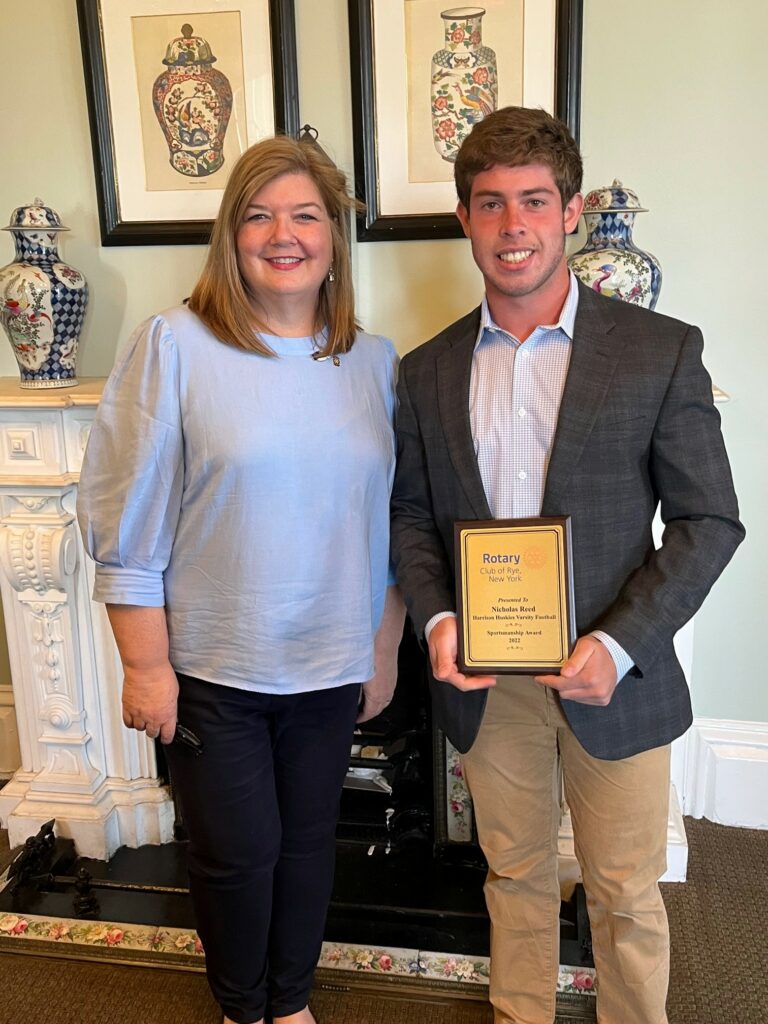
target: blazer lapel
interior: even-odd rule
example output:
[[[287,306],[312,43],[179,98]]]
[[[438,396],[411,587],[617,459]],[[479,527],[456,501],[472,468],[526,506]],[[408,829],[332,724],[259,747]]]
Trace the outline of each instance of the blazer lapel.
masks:
[[[479,328],[479,308],[457,323],[452,337],[447,338],[448,346],[438,359],[436,367],[437,375],[438,403],[442,427],[446,438],[449,455],[456,474],[478,519],[492,518],[479,471],[472,437],[469,410],[470,378],[473,352]]]
[[[542,504],[542,514],[556,514],[563,511],[560,504],[568,478],[577,464],[601,406],[605,398],[624,344],[624,333],[614,331],[616,323],[609,303],[596,297],[585,286],[579,285],[579,298],[570,363],[563,393]]]

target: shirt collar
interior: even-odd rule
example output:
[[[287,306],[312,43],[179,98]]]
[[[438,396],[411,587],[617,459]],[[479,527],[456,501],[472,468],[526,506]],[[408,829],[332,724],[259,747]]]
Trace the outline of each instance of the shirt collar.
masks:
[[[569,339],[573,340],[575,320],[578,308],[579,295],[578,290],[578,281],[574,273],[569,268],[569,290],[556,323],[552,325],[541,325],[550,330],[561,330]],[[486,331],[493,332],[500,332],[508,337],[513,337],[494,322],[491,316],[486,296],[484,295],[481,306],[480,325],[475,347],[481,343]]]

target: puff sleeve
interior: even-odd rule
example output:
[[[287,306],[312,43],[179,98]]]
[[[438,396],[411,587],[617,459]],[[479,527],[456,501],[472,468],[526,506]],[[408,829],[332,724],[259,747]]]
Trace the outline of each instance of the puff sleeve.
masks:
[[[85,548],[97,564],[93,600],[109,603],[156,607],[165,605],[163,574],[169,562],[181,506],[184,478],[184,454],[179,392],[180,384],[179,351],[171,328],[163,317],[156,317],[142,324],[129,340],[109,378],[88,441],[81,474],[77,511]]]

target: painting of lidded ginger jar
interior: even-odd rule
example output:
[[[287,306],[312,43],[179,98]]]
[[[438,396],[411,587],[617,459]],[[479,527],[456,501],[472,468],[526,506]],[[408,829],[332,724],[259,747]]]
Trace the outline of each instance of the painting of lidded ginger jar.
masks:
[[[182,35],[169,44],[163,62],[168,68],[157,77],[153,87],[153,106],[169,148],[171,166],[179,173],[189,177],[210,176],[222,166],[224,140],[232,109],[232,90],[227,77],[213,66],[216,59],[208,42],[200,36],[194,36],[192,25],[184,24],[181,28]]]
[[[456,7],[441,12],[445,35],[445,45],[432,57],[431,80],[431,98],[433,141],[439,155],[446,161],[454,162],[460,146],[475,124],[497,108],[498,94],[497,60],[495,52],[482,44],[482,19],[486,12],[481,7]]]

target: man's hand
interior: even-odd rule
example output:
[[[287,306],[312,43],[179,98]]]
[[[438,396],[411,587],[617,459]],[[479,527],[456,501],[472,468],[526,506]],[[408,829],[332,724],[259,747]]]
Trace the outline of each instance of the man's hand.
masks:
[[[459,673],[457,663],[457,620],[452,616],[440,620],[431,630],[428,645],[433,675],[437,680],[446,682],[463,691],[486,689],[496,685],[496,678],[492,676],[469,676]]]
[[[537,676],[535,681],[559,691],[561,698],[595,706],[607,706],[610,702],[617,684],[617,675],[614,661],[607,649],[596,637],[586,636],[578,639],[573,651],[558,675]]]
[[[152,668],[135,669],[124,666],[124,679],[122,699],[124,725],[146,733],[152,739],[159,737],[164,744],[172,742],[175,731],[177,718],[178,680],[170,662]]]

